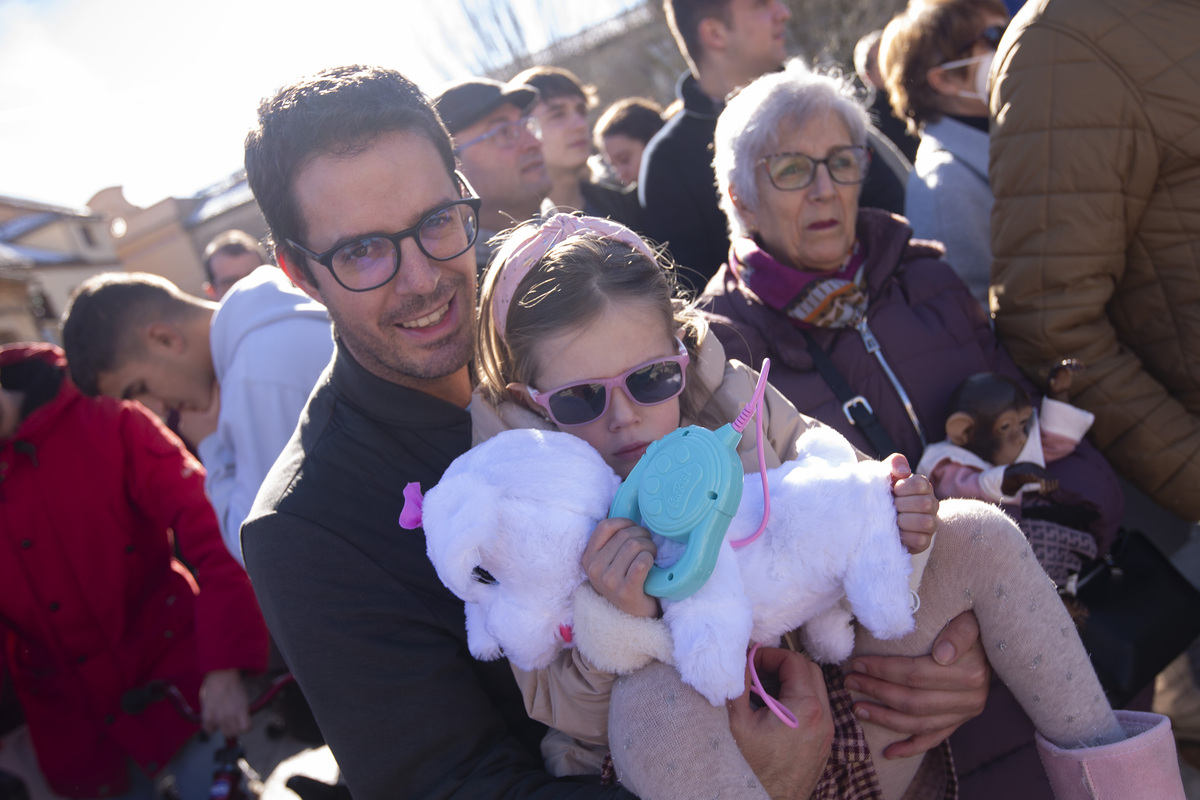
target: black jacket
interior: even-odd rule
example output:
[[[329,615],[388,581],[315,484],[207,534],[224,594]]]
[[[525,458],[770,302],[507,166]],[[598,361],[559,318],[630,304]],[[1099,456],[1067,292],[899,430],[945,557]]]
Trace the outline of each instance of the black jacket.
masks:
[[[578,780],[555,780],[544,772],[538,750],[544,727],[528,718],[508,663],[504,661],[478,662],[468,654],[463,604],[440,583],[427,557],[423,533],[398,527],[404,485],[417,480],[424,492],[436,483],[452,460],[470,447],[470,416],[464,409],[373,376],[357,363],[339,341],[333,363],[320,380],[292,438],[264,482],[242,533],[245,562],[272,633],[311,706],[355,800],[394,800],[398,798],[568,798],[629,797],[620,790]]]
[[[697,295],[725,260],[729,245],[726,219],[718,204],[712,160],[712,149],[717,118],[723,107],[704,94],[691,72],[684,72],[675,88],[684,105],[648,143],[644,152],[638,182],[639,201],[642,208],[642,230],[653,241],[666,245],[681,268],[680,275],[687,287]]]

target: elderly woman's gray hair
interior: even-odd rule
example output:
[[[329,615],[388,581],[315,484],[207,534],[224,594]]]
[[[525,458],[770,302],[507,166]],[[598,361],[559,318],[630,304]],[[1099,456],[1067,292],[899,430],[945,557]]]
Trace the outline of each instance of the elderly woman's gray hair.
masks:
[[[781,71],[762,76],[743,89],[729,101],[716,125],[714,163],[721,207],[728,220],[732,238],[751,235],[730,195],[736,195],[743,204],[754,211],[760,206],[755,175],[758,160],[775,152],[779,144],[783,127],[799,128],[809,120],[831,111],[838,114],[849,132],[852,144],[865,145],[869,117],[859,98],[859,91],[848,78],[815,72],[797,60],[793,60]]]

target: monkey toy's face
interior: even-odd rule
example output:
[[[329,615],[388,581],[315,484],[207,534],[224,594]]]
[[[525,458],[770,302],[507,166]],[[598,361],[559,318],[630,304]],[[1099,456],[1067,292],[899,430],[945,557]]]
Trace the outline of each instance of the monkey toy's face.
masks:
[[[1006,465],[1014,463],[1027,442],[1033,415],[1032,406],[1024,406],[1013,409],[1008,409],[1000,413],[994,422],[992,435],[994,439],[995,448],[991,463],[998,465]]]

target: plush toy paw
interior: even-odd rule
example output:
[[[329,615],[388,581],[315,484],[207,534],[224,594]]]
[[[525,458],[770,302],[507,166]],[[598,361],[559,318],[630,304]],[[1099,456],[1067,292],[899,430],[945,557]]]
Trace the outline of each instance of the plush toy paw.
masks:
[[[600,596],[589,584],[585,583],[576,590],[574,606],[574,629],[580,654],[591,664],[600,670],[616,674],[629,674],[643,667],[652,660],[673,664],[673,642],[670,631],[662,619],[634,617],[622,611]]]
[[[849,657],[853,649],[854,639],[853,618],[849,611],[839,605],[810,619],[801,629],[801,639],[808,654],[819,663],[839,663]]]
[[[675,656],[678,668],[683,681],[697,690],[712,705],[717,706],[742,695],[745,690],[745,656],[742,648],[735,643],[726,643],[720,646],[696,651],[681,653],[677,645]]]
[[[486,661],[498,659],[503,655],[500,643],[486,631],[486,614],[477,603],[464,603],[465,610],[468,647],[472,656],[479,660]]]

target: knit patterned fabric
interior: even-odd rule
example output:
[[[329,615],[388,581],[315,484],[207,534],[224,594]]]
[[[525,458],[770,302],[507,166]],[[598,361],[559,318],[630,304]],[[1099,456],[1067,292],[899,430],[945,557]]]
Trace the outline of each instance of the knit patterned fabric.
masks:
[[[1079,572],[1084,561],[1096,558],[1098,551],[1096,540],[1089,534],[1046,520],[1022,519],[1018,526],[1027,538],[1037,560],[1052,580],[1059,586],[1065,584],[1070,574]]]

